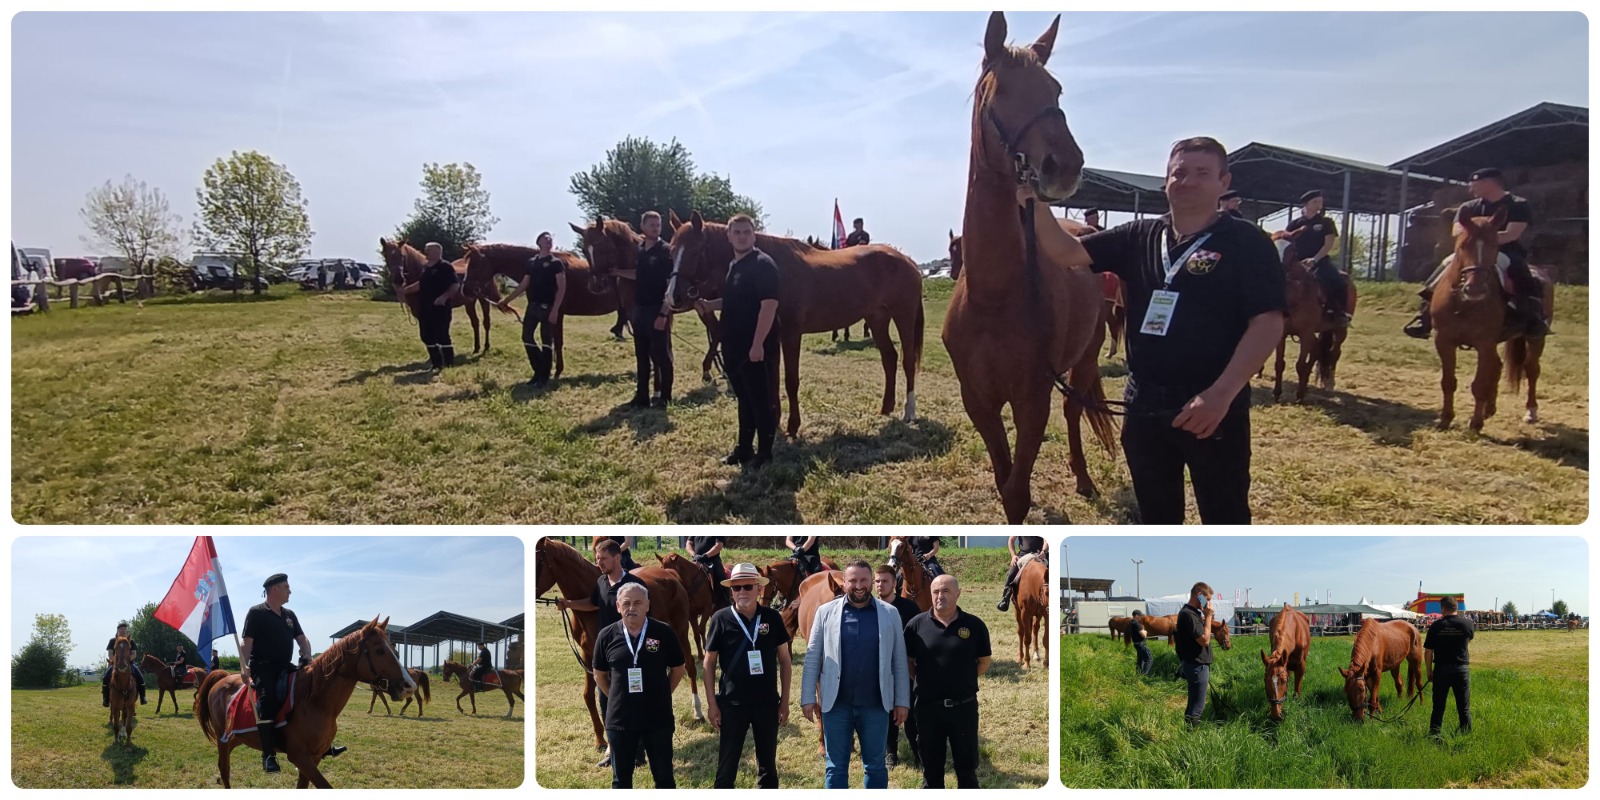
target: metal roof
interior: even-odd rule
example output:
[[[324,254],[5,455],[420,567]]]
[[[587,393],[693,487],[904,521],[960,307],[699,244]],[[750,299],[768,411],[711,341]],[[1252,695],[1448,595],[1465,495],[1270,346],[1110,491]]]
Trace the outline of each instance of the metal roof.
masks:
[[[1072,577],[1061,579],[1060,588],[1085,592],[1095,592],[1110,593],[1114,579],[1104,579]]]
[[[404,645],[410,645],[429,646],[447,641],[445,638],[410,632],[406,626],[395,624],[391,622],[386,629],[392,643]],[[329,638],[337,640],[357,630],[367,624],[370,620],[358,620],[331,634]]]
[[[1518,168],[1539,167],[1571,161],[1586,161],[1588,157],[1588,108],[1545,102],[1522,111],[1395,162],[1390,166],[1402,170],[1405,166],[1462,181],[1474,170],[1486,167],[1497,167],[1507,171]]]
[[[521,628],[516,628],[500,623],[491,622],[441,610],[405,628],[408,634],[420,634],[438,637],[443,640],[466,641],[498,641],[522,633]]]
[[[1430,202],[1435,191],[1449,182],[1414,170],[1408,177],[1400,170],[1381,165],[1258,142],[1252,142],[1228,155],[1229,169],[1233,176],[1231,187],[1248,198],[1281,206],[1296,205],[1303,192],[1314,189],[1322,191],[1327,209],[1369,214],[1389,214]],[[1402,207],[1400,192],[1403,182],[1405,186],[1405,201]],[[1350,186],[1348,202],[1344,194],[1347,177]]]

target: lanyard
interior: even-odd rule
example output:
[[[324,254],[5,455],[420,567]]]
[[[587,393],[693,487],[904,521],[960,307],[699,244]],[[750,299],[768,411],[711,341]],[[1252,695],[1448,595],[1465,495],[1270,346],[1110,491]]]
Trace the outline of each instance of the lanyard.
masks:
[[[1162,243],[1161,250],[1165,278],[1164,289],[1169,289],[1179,267],[1186,262],[1195,251],[1212,235],[1208,232],[1201,234],[1175,261],[1171,257],[1170,250]]]
[[[624,623],[623,632],[625,643],[629,649],[633,659],[633,666],[638,667],[638,652],[648,631],[648,618],[641,628],[641,632],[636,643],[629,635]]]
[[[758,607],[757,612],[750,628],[746,629],[742,620],[738,622],[741,632],[745,633],[751,645],[752,650],[756,649],[756,644],[759,632],[760,618],[760,611]],[[740,616],[736,609],[734,614],[737,619]]]

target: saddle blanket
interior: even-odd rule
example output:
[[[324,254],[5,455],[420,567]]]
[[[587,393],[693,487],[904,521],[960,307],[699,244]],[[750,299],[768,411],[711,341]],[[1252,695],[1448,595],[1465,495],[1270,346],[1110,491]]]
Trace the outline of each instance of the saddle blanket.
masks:
[[[226,715],[227,727],[219,741],[226,742],[236,735],[256,731],[258,726],[255,709],[255,690],[248,684],[237,690],[229,701]],[[288,717],[293,708],[294,689],[299,671],[293,671],[288,674],[285,701],[280,707],[274,721],[274,729],[286,726]]]

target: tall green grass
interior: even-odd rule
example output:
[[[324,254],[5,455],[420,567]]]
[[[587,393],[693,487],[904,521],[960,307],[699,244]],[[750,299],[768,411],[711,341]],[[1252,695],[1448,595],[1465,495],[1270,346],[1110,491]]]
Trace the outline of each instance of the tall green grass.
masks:
[[[1061,676],[1061,779],[1071,788],[1434,788],[1479,785],[1582,786],[1587,780],[1588,734],[1587,633],[1547,632],[1481,632],[1474,643],[1487,653],[1472,668],[1473,733],[1457,734],[1453,699],[1446,708],[1443,742],[1427,737],[1432,686],[1409,712],[1386,674],[1380,700],[1389,723],[1352,721],[1337,668],[1348,665],[1352,638],[1314,638],[1301,697],[1288,699],[1282,724],[1269,722],[1259,651],[1268,646],[1265,636],[1235,637],[1232,651],[1216,648],[1205,725],[1190,732],[1183,724],[1186,684],[1174,679],[1179,661],[1165,641],[1150,644],[1155,660],[1149,677],[1136,676],[1133,650],[1096,634],[1063,637],[1059,653]],[[1552,650],[1564,657],[1544,658]]]

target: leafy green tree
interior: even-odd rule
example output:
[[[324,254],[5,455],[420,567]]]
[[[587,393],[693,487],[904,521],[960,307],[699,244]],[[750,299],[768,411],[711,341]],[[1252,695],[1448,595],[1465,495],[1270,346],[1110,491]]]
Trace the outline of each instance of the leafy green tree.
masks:
[[[607,151],[603,161],[571,177],[568,187],[586,217],[605,216],[624,220],[636,226],[645,211],[654,210],[666,217],[673,210],[686,219],[690,211],[698,210],[709,220],[724,220],[736,213],[748,213],[755,221],[757,229],[765,229],[764,210],[752,198],[735,193],[728,178],[711,173],[699,174],[687,148],[675,139],[663,146],[647,138],[629,136]]]
[[[1502,612],[1509,617],[1514,617],[1518,616],[1518,609],[1514,602],[1508,600],[1502,607]]]
[[[462,256],[466,246],[484,241],[490,231],[500,220],[492,215],[489,203],[490,195],[482,186],[481,175],[471,163],[423,164],[421,193],[415,201],[412,214],[397,230],[397,237],[420,249],[428,242],[439,242],[444,250],[444,258],[454,261]]]
[[[70,628],[65,616],[54,614],[36,614],[33,634],[29,641],[11,661],[12,688],[56,688],[68,684],[67,656],[71,648]]]
[[[201,187],[196,191],[199,212],[194,231],[194,240],[204,248],[240,254],[253,279],[255,293],[260,294],[262,273],[267,265],[287,267],[307,253],[313,233],[310,227],[307,201],[302,197],[299,183],[285,167],[256,151],[235,152],[228,159],[219,159],[204,171]],[[241,264],[235,259],[234,270],[236,295]]]
[[[171,663],[175,658],[176,649],[181,646],[187,657],[187,663],[192,666],[208,667],[209,663],[209,651],[202,660],[195,644],[180,631],[153,617],[158,604],[151,602],[141,607],[129,621],[129,634],[141,649],[141,660],[144,654],[154,654],[165,663]],[[154,677],[147,672],[147,682],[153,683]]]
[[[176,255],[180,241],[181,219],[171,212],[167,198],[159,188],[153,188],[127,174],[120,183],[114,184],[109,180],[102,186],[90,191],[79,213],[91,235],[82,237],[86,243],[107,249],[122,256],[136,273],[142,273],[150,258]]]
[[[1560,617],[1564,617],[1571,611],[1565,600],[1558,599],[1552,604],[1551,612]]]

